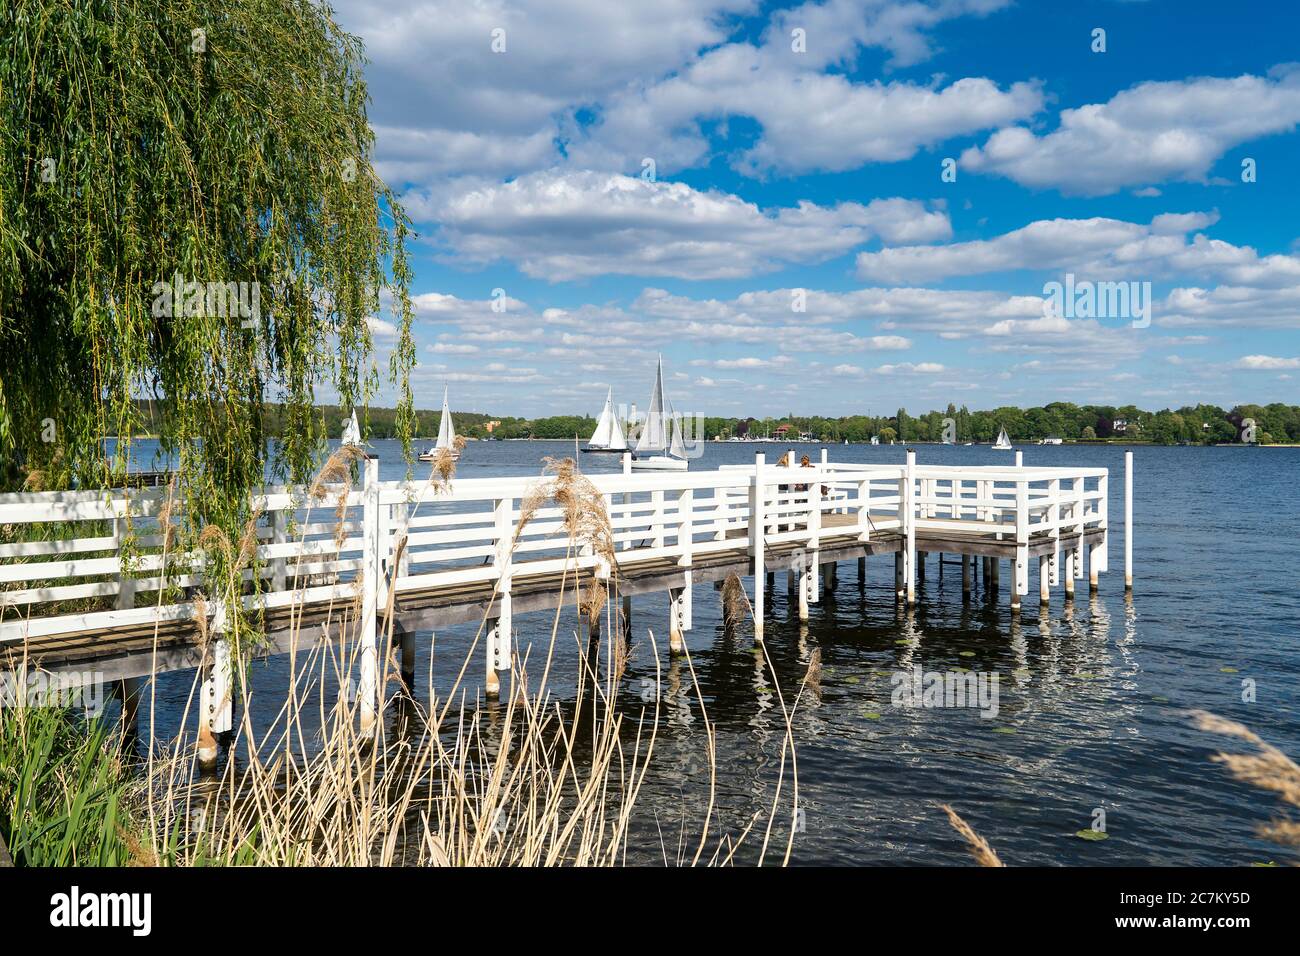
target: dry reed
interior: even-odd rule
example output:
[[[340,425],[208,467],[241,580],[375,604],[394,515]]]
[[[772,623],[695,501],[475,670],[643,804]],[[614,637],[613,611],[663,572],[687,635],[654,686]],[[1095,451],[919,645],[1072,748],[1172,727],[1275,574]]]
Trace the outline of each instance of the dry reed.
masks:
[[[1293,808],[1300,808],[1300,766],[1278,748],[1266,742],[1242,724],[1205,711],[1190,712],[1197,729],[1210,733],[1239,739],[1256,746],[1258,753],[1244,754],[1219,752],[1211,759],[1225,765],[1235,778],[1260,789],[1276,793],[1284,803]],[[1283,818],[1260,826],[1258,831],[1262,837],[1285,847],[1300,848],[1300,823],[1293,819]]]
[[[947,804],[942,804],[941,808],[945,811],[952,826],[967,842],[972,855],[980,866],[989,867],[1001,867],[1005,866],[985,839],[975,832],[973,828]]]
[[[155,859],[166,865],[229,864],[284,865],[610,865],[626,861],[635,807],[649,771],[659,725],[659,694],[631,712],[622,710],[615,691],[629,660],[621,626],[611,628],[609,651],[583,663],[576,673],[576,703],[568,706],[549,688],[561,614],[557,610],[536,684],[529,686],[527,653],[515,662],[512,691],[488,709],[470,706],[464,679],[483,633],[482,625],[450,687],[435,690],[430,662],[427,709],[402,687],[398,720],[381,721],[375,738],[358,733],[361,702],[350,693],[362,650],[351,605],[330,612],[320,627],[324,638],[290,661],[290,690],[269,725],[254,729],[247,704],[251,693],[243,667],[234,674],[245,704],[236,725],[230,758],[215,779],[195,773],[194,748],[181,747],[150,759],[141,818],[147,821],[135,859]],[[569,555],[595,555],[616,570],[612,528],[603,498],[569,460],[547,461],[547,475],[524,501],[513,543],[548,500],[558,506]],[[720,838],[711,854],[715,744],[705,715],[710,797],[694,854],[679,851],[678,862],[730,862],[740,839]],[[342,483],[341,501],[347,502],[349,451],[333,454],[308,494],[313,501],[326,497],[329,483]],[[786,730],[776,794],[766,823],[769,835],[777,812],[786,759],[794,760],[791,713],[781,701]],[[591,617],[608,605],[604,582],[594,581],[578,606]],[[389,687],[394,658],[383,652],[379,687]],[[213,534],[208,543],[242,559],[244,550]],[[455,472],[436,465],[429,481],[438,490]],[[198,597],[195,612],[203,632],[208,608]],[[384,623],[391,641],[393,618],[391,593]],[[390,567],[396,567],[406,540],[399,537]]]

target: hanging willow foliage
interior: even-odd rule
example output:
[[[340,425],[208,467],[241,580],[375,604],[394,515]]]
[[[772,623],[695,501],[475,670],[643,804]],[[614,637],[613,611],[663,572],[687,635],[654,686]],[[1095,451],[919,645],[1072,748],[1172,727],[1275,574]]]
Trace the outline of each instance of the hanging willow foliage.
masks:
[[[39,472],[44,487],[103,487],[119,472],[129,439],[112,455],[104,436],[131,436],[147,426],[141,398],[153,399],[160,447],[178,472],[188,533],[217,524],[235,541],[248,519],[247,491],[263,482],[265,467],[277,478],[304,483],[319,458],[326,424],[314,401],[317,388],[331,387],[343,407],[365,405],[378,383],[367,321],[386,299],[400,331],[388,372],[400,391],[398,425],[408,456],[414,409],[407,378],[414,363],[406,240],[410,223],[374,170],[361,45],[337,26],[328,7],[308,0],[6,0],[0,6],[0,489],[12,489]],[[282,403],[282,440],[268,443],[265,428],[267,403]]]

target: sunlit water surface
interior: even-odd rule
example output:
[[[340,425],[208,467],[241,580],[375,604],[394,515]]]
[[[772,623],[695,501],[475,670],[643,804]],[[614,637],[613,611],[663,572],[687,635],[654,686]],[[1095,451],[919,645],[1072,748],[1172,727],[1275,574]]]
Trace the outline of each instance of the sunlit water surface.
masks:
[[[820,684],[804,693],[793,718],[801,815],[791,860],[797,864],[953,864],[969,860],[938,805],[950,802],[1011,864],[1246,864],[1276,859],[1279,852],[1253,832],[1277,809],[1271,797],[1236,782],[1210,758],[1222,742],[1191,727],[1186,710],[1205,709],[1240,720],[1293,754],[1300,753],[1295,540],[1300,536],[1296,489],[1300,449],[1138,447],[1135,451],[1135,593],[1126,601],[1122,585],[1123,529],[1115,519],[1110,572],[1093,598],[1084,582],[1071,609],[1055,588],[1050,615],[1039,617],[1034,572],[1023,615],[1013,620],[1007,605],[1005,568],[999,600],[962,602],[959,568],[931,566],[914,615],[894,604],[892,559],[870,560],[864,586],[849,561],[801,628],[782,573],[768,593],[767,664],[746,628],[729,637],[721,627],[720,594],[710,585],[696,585],[689,654],[718,751],[713,831],[737,834],[772,806],[785,733],[776,687],[790,705],[816,648],[822,661]],[[628,857],[635,860],[677,859],[680,832],[698,833],[706,802],[705,718],[683,662],[662,660],[661,723]],[[892,674],[919,665],[927,672],[965,669],[999,674],[998,716],[988,720],[975,709],[894,707]],[[635,715],[654,694],[657,667],[648,634],[653,631],[662,654],[667,634],[667,595],[649,595],[633,600],[633,656],[620,690],[620,705]],[[469,445],[457,469],[459,478],[538,474],[543,456],[572,454],[572,442],[477,442]],[[1111,516],[1123,516],[1123,448],[1110,446],[1025,447],[1025,464],[1111,468]],[[253,666],[251,717],[259,726],[277,716],[288,678],[287,658],[277,657]],[[450,686],[476,628],[464,625],[440,632],[432,672],[435,689]],[[190,696],[193,674],[173,674],[158,681],[157,726],[175,728]],[[1007,464],[1010,455],[985,447],[919,446],[921,464]],[[570,689],[579,654],[574,615],[564,615],[554,666],[558,694]],[[783,447],[710,443],[694,470],[750,461],[760,448],[775,460]],[[831,446],[832,461],[902,463],[904,448]],[[519,643],[544,654],[553,614],[516,615]],[[771,835],[768,860],[781,857],[789,831],[791,784],[788,756],[780,815]],[[379,442],[382,480],[403,478],[406,470],[395,443]],[[1103,809],[1108,839],[1094,843],[1078,838]],[[417,671],[427,691],[430,640],[421,634]],[[613,456],[582,456],[587,471],[618,470]],[[762,842],[761,823],[737,858],[752,861]],[[472,703],[483,671],[476,660],[466,689]],[[1255,701],[1242,701],[1245,681],[1254,682]],[[817,458],[819,446],[798,446]]]

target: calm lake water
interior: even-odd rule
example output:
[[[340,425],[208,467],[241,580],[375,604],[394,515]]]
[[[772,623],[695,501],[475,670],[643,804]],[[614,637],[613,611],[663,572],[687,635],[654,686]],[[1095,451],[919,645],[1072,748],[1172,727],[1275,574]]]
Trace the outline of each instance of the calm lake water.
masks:
[[[814,648],[822,655],[820,694],[806,694],[794,719],[803,825],[791,857],[796,864],[966,864],[970,858],[937,804],[949,802],[1012,864],[1245,864],[1283,858],[1253,831],[1279,809],[1272,797],[1234,781],[1210,757],[1223,742],[1191,728],[1186,710],[1205,709],[1245,722],[1266,739],[1300,755],[1299,597],[1293,582],[1300,517],[1295,502],[1300,449],[1135,448],[1135,592],[1128,602],[1123,591],[1123,447],[1024,447],[1025,464],[1111,468],[1111,568],[1093,599],[1084,581],[1071,611],[1056,588],[1049,616],[1038,616],[1035,569],[1019,621],[1008,612],[1006,569],[998,602],[962,604],[959,568],[948,566],[942,583],[932,556],[916,612],[906,615],[894,605],[892,559],[869,560],[865,586],[850,561],[801,628],[781,573],[769,598],[766,647],[788,701],[802,680]],[[694,588],[694,628],[686,638],[718,749],[716,826],[735,834],[771,805],[784,733],[771,679],[746,627],[729,638],[721,626],[719,593],[708,583]],[[632,849],[637,860],[659,860],[659,825],[672,857],[683,816],[694,833],[703,814],[705,729],[695,694],[680,690],[685,668],[665,663],[662,727],[639,807],[644,841]],[[892,673],[917,665],[928,671],[972,670],[999,674],[999,714],[986,720],[974,709],[892,707]],[[622,703],[634,713],[656,672],[647,632],[666,645],[668,596],[659,593],[633,600],[633,658],[623,683]],[[467,447],[457,476],[536,475],[543,456],[572,454],[572,442],[478,442]],[[252,669],[254,722],[272,719],[283,698],[289,665],[276,657]],[[451,681],[476,627],[440,631],[432,670],[436,687]],[[1011,456],[988,448],[921,445],[920,464],[1006,464]],[[178,673],[159,680],[159,724],[174,726],[188,697],[192,675]],[[751,461],[759,447],[774,461],[785,447],[710,443],[694,469]],[[904,447],[830,446],[832,461],[902,463]],[[519,645],[543,654],[553,615],[516,615]],[[556,673],[573,674],[578,656],[572,614],[562,626]],[[383,480],[405,476],[395,443],[377,444]],[[1074,834],[1091,825],[1096,808],[1104,809],[1109,840],[1089,843]],[[788,780],[773,845],[783,846],[788,827]],[[618,470],[613,456],[583,456],[586,470]],[[417,674],[429,673],[430,640],[421,638]],[[469,679],[471,697],[482,676],[481,654]],[[1244,680],[1254,681],[1256,701],[1242,702]],[[751,838],[741,859],[753,860],[760,839]],[[794,446],[817,459],[821,446]]]

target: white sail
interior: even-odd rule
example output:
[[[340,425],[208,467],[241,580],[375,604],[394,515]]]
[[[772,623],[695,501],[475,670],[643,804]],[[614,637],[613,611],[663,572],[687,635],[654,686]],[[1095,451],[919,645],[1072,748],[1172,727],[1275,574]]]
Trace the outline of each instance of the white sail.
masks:
[[[440,449],[453,449],[455,440],[454,427],[448,404],[448,391],[445,385],[438,440],[435,446]]]
[[[342,434],[342,445],[360,445],[361,439],[359,424],[356,415],[355,410],[353,410],[350,419],[345,423]]]
[[[613,410],[612,399],[612,387],[611,387],[595,430],[588,441],[589,446],[595,448],[606,448],[611,447],[611,440],[617,424]]]
[[[668,454],[675,458],[686,459],[687,453],[682,438],[681,422],[680,417],[674,413],[671,416],[671,439]]]
[[[622,451],[628,448],[623,426],[616,413],[611,412],[610,425],[610,436],[609,441],[606,447],[612,450]]]
[[[647,411],[635,451],[639,454],[661,453],[668,447],[669,439],[665,411],[666,404],[663,391],[662,356],[658,363],[654,387],[651,395],[650,406]]]
[[[1012,446],[1008,436],[1004,427],[1000,429],[996,442],[993,447],[1000,450],[1010,449]]]

